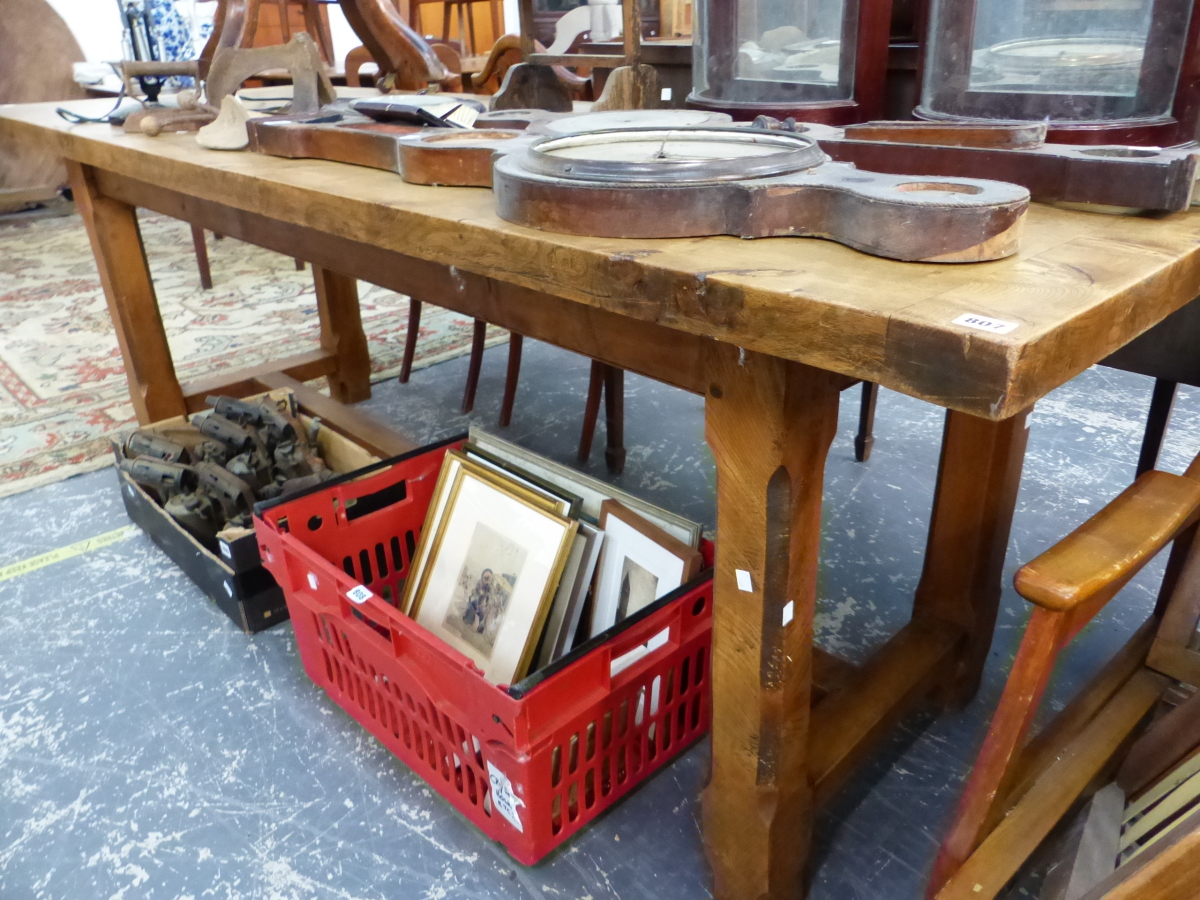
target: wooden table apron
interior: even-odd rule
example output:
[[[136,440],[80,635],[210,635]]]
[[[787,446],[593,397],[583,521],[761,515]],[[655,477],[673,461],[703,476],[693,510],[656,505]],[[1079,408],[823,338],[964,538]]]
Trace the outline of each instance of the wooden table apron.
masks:
[[[724,238],[671,241],[618,241],[540,234],[498,221],[486,190],[410,187],[392,175],[328,163],[205,152],[184,136],[124,136],[102,126],[67,127],[44,105],[0,107],[0,141],[21,140],[67,157],[123,353],[139,421],[148,421],[201,407],[204,394],[329,375],[336,398],[349,401],[369,394],[367,357],[353,281],[360,278],[706,396],[706,434],[718,467],[718,547],[713,658],[713,775],[704,797],[705,841],[719,898],[794,898],[802,895],[813,808],[832,794],[871,747],[914,703],[930,696],[947,705],[966,702],[978,683],[996,619],[1004,558],[1026,442],[1026,414],[1036,400],[1200,294],[1200,214],[1181,214],[1157,221],[1032,208],[1022,253],[1010,261],[960,267],[909,265],[871,258],[825,242],[787,239],[747,242]],[[860,668],[812,648],[823,475],[842,390],[853,378],[875,381],[948,408],[926,556],[910,622]],[[314,263],[322,323],[322,350],[196,385],[178,385],[135,220],[140,206]],[[1008,335],[974,331],[951,322],[965,312],[1016,323]],[[749,575],[749,591],[739,588],[739,570]]]

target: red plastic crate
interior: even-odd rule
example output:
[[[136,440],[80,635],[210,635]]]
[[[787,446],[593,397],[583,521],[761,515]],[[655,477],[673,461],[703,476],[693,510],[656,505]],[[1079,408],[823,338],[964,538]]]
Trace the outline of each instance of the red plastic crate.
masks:
[[[305,672],[344,709],[476,825],[526,866],[535,863],[707,732],[710,720],[711,572],[677,590],[541,672],[512,687],[491,685],[473,663],[382,599],[397,597],[428,508],[445,452],[460,440],[401,456],[291,499],[258,507],[256,526],[263,561],[284,590]],[[347,594],[365,584],[372,595],[357,604]],[[713,545],[703,542],[705,564],[712,564]]]

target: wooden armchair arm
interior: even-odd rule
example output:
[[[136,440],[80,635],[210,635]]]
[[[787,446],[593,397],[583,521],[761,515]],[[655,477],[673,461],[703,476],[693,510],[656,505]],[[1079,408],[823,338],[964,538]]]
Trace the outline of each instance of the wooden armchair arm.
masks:
[[[1049,610],[1064,612],[1074,609],[1106,589],[1127,581],[1186,527],[1195,521],[1200,510],[1200,481],[1154,470],[1148,472],[1068,536],[1019,570],[1015,577],[1015,587],[1022,597]]]

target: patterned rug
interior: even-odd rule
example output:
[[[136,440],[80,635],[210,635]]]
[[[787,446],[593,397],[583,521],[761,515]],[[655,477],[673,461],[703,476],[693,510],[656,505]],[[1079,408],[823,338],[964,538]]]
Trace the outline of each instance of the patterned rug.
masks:
[[[112,463],[106,436],[135,424],[121,358],[83,223],[77,215],[18,224],[0,224],[0,498]],[[142,214],[142,233],[177,372],[186,381],[319,348],[319,328],[311,270],[296,271],[292,259],[234,240],[208,238],[214,289],[202,291],[188,225],[164,216]],[[407,329],[407,298],[360,282],[362,315],[372,358],[373,382],[398,373]],[[423,310],[415,367],[425,366],[469,352],[472,324],[470,319],[427,304]],[[488,344],[504,340],[504,332],[494,328]]]

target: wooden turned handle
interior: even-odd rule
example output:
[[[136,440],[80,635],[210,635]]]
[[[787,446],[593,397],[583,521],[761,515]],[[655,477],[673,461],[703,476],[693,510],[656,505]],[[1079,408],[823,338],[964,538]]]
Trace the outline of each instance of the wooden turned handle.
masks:
[[[492,177],[499,216],[511,222],[547,231],[615,238],[668,238],[726,234],[749,238],[788,236],[826,238],[874,255],[903,261],[970,262],[999,259],[1015,253],[1030,194],[1026,189],[1006,183],[973,179],[936,179],[865,172],[843,164],[828,163],[806,172],[754,180],[672,185],[587,182],[534,174],[522,167],[522,154],[511,154],[497,160]]]
[[[121,65],[122,70],[126,77],[151,76],[185,76],[198,77],[198,63],[194,61],[123,61]]]

